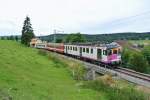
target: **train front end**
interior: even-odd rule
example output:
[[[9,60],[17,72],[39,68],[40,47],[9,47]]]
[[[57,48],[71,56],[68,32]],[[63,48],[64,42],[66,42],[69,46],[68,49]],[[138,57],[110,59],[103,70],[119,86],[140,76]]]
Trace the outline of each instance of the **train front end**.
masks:
[[[117,65],[121,64],[121,51],[122,49],[120,45],[114,42],[113,43],[106,45],[105,55],[104,59],[105,57],[105,63],[109,64],[110,65]]]
[[[108,54],[107,58],[108,62],[112,65],[119,65],[121,62],[121,48],[114,48],[109,51],[112,53]]]

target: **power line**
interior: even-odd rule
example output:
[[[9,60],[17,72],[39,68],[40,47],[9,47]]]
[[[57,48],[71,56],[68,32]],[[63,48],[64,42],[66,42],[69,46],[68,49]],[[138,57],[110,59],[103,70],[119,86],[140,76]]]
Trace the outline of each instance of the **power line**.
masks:
[[[121,24],[127,24],[128,25],[130,23],[132,24],[131,22],[133,22],[133,21],[136,22],[136,20],[140,20],[137,17],[144,16],[148,14],[150,14],[150,11],[147,11],[147,12],[143,12],[144,13],[136,14],[137,15],[130,16],[125,18],[120,18],[121,19],[114,20],[109,22],[107,22],[100,25],[100,26],[104,30],[108,29],[108,27],[114,27],[115,26],[115,28],[122,26]],[[146,20],[150,20],[150,19],[146,19]],[[130,22],[129,21],[130,21]]]
[[[145,12],[135,15],[124,18],[122,18],[115,20],[109,23],[113,23],[122,21],[129,20],[133,18],[142,16],[148,14],[150,14],[150,11],[146,11],[148,12]]]

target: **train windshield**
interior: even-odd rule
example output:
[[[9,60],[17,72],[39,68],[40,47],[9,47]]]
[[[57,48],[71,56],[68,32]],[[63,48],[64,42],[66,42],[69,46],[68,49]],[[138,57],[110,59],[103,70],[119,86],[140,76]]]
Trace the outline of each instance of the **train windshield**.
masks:
[[[113,50],[113,54],[117,54],[117,50]]]
[[[103,55],[109,55],[107,56],[114,54],[121,54],[121,50],[117,48],[113,48],[115,49],[108,49],[103,51]]]
[[[112,50],[110,49],[111,50],[107,50],[107,55],[112,55]]]

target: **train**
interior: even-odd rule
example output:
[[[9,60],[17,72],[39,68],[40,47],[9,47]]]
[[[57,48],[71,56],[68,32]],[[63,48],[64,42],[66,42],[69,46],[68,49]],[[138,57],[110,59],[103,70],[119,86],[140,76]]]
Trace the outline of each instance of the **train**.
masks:
[[[32,47],[39,48],[39,49],[43,49],[56,52],[59,53],[70,56],[77,58],[79,58],[86,61],[93,62],[101,63],[109,65],[119,65],[121,62],[121,52],[122,48],[118,43],[114,42],[108,44],[92,43],[72,43],[74,44],[70,43],[48,43],[46,42],[42,43],[44,42],[35,43],[35,42],[33,43],[31,42]]]

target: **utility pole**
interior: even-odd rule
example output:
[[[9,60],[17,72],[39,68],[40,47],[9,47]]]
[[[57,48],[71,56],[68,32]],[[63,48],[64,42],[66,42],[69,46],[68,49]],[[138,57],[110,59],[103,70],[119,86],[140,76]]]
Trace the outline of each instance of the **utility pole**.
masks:
[[[56,43],[56,34],[63,33],[64,35],[64,31],[61,31],[54,29],[53,34],[54,34],[53,39],[54,43]]]
[[[54,30],[54,38],[53,36],[54,40],[54,44],[56,41],[56,35],[55,37],[56,33],[56,30]]]

